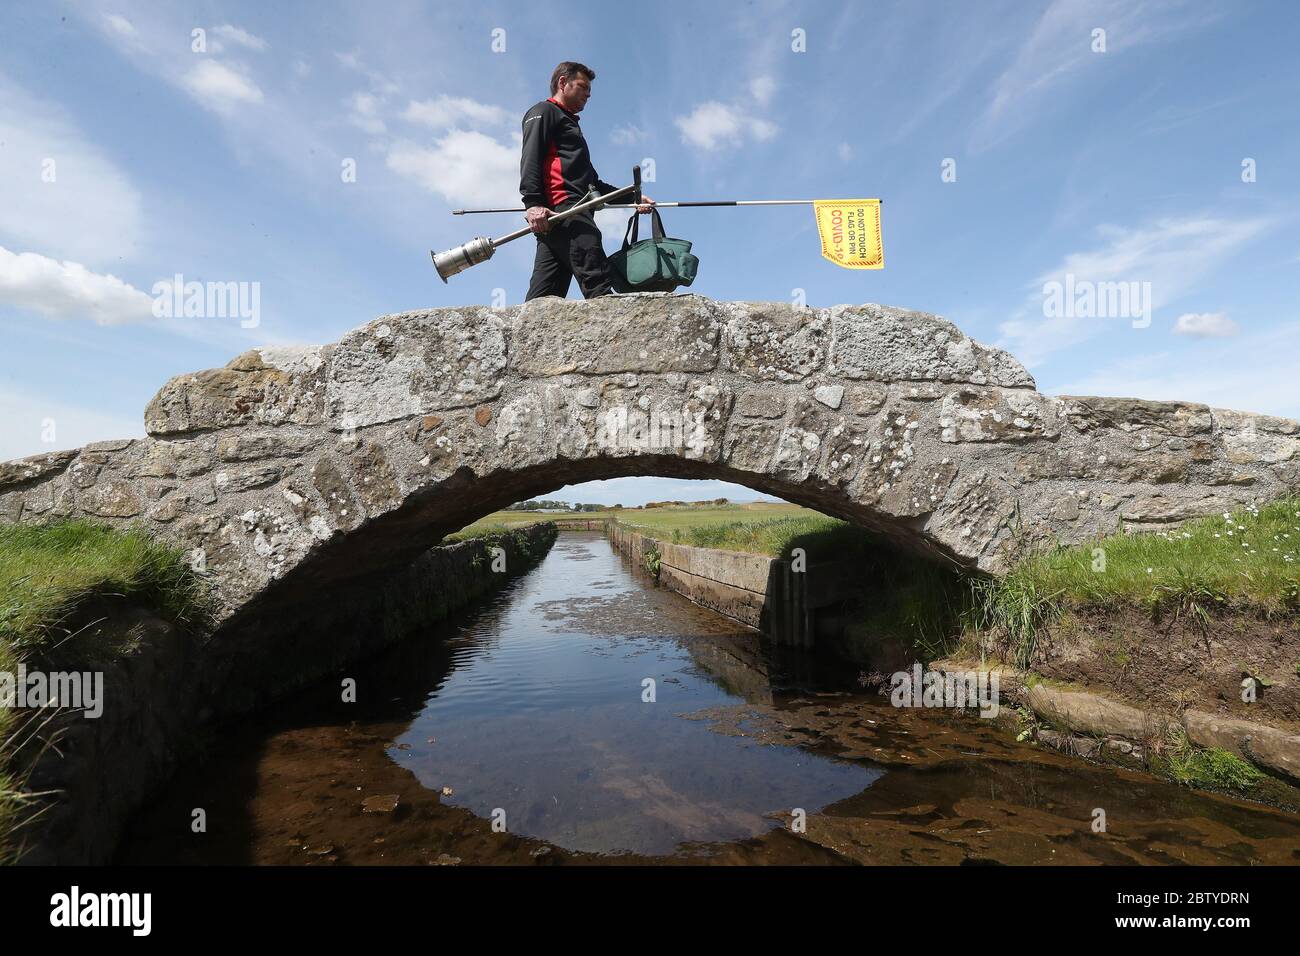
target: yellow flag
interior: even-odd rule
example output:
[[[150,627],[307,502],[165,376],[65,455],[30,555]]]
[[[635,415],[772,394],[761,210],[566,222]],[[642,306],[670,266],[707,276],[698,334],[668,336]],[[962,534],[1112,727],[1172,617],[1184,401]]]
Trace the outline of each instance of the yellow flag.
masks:
[[[880,269],[884,268],[880,216],[880,199],[854,199],[850,200],[814,200],[814,211],[820,236],[823,257],[844,268],[857,269]]]

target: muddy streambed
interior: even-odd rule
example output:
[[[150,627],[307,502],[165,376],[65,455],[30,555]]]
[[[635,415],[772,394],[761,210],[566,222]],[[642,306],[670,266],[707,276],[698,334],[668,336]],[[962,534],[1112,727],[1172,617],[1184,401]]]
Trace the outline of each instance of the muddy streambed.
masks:
[[[759,636],[654,584],[595,532],[563,533],[543,562],[477,607],[246,722],[214,730],[171,782],[131,822],[117,857],[120,863],[398,864],[731,863],[1190,863],[1291,864],[1300,862],[1300,818],[1249,803],[1183,789],[1136,772],[1097,767],[1025,744],[978,719],[890,708],[887,698],[861,693],[854,668],[775,648]],[[343,702],[342,679],[356,680],[356,702]],[[1105,832],[1093,830],[1098,808],[1105,812]]]

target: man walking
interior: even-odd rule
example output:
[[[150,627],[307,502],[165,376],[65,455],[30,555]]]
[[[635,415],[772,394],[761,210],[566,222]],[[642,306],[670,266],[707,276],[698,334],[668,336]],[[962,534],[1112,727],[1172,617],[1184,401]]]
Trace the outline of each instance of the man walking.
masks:
[[[537,237],[536,257],[526,301],[544,295],[567,296],[571,279],[576,276],[585,299],[605,295],[612,291],[612,276],[593,213],[589,211],[554,224],[549,221],[553,213],[562,212],[585,199],[593,185],[602,196],[619,188],[598,178],[577,118],[590,96],[595,72],[582,64],[566,60],[557,66],[550,80],[551,97],[529,108],[522,121],[523,138],[520,168],[520,190],[528,224]],[[654,201],[643,194],[638,213],[649,213]]]

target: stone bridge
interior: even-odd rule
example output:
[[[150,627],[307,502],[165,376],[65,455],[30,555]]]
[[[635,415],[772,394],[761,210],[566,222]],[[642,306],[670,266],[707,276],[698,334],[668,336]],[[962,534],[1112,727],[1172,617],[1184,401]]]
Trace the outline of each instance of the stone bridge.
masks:
[[[223,368],[179,376],[166,383],[145,410],[146,439],[104,442],[0,465],[0,519],[18,522],[80,515],[122,525],[138,523],[200,554],[219,591],[222,618],[331,597],[342,584],[403,568],[445,535],[512,501],[545,496],[568,483],[630,475],[723,479],[779,496],[884,534],[900,547],[995,575],[1032,547],[1128,528],[1152,528],[1266,499],[1300,486],[1300,433],[1296,421],[1179,402],[1041,395],[1029,373],[1008,353],[978,344],[941,317],[875,305],[797,309],[785,303],[721,302],[694,295],[647,294],[576,301],[547,298],[508,308],[462,307],[384,316],[325,346],[249,350]]]

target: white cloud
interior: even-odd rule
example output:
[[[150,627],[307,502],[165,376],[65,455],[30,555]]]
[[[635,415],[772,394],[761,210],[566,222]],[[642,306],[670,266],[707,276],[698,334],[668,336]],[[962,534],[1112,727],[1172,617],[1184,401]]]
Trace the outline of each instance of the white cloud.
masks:
[[[617,145],[630,145],[647,139],[647,132],[632,123],[615,127],[611,133],[611,141]]]
[[[1174,325],[1174,333],[1195,337],[1228,337],[1239,333],[1239,326],[1223,312],[1216,313],[1186,313],[1179,316]]]
[[[621,248],[623,239],[627,231],[629,220],[633,210],[629,209],[611,209],[601,208],[595,212],[595,222],[601,233],[604,246],[611,253]],[[650,218],[642,216],[638,226],[638,239],[649,238],[651,230]]]
[[[133,37],[138,33],[129,20],[117,14],[106,14],[105,19],[109,26],[118,33],[125,37]]]
[[[94,266],[134,257],[141,234],[141,196],[118,166],[94,144],[88,141],[57,104],[38,98],[0,74],[0,183],[4,184],[0,210],[0,244],[83,261]]]
[[[35,311],[54,319],[89,319],[100,325],[116,325],[152,319],[152,297],[113,276],[95,273],[77,262],[56,260],[34,253],[16,254],[0,246],[0,302],[22,310]]]
[[[181,83],[200,103],[220,113],[227,113],[240,104],[263,102],[262,90],[246,75],[237,69],[212,59],[203,59],[186,74]]]
[[[1203,25],[1222,14],[1206,7],[1189,6],[1181,0],[1149,0],[1140,4],[1127,0],[1054,0],[1039,18],[1027,39],[1016,46],[1017,55],[993,84],[993,96],[972,132],[972,149],[985,149],[1030,122],[1041,107],[1061,105],[1059,95],[1053,98],[1046,95],[1070,75],[1091,67],[1105,69],[1109,60],[1141,45],[1168,40],[1183,31]],[[1105,29],[1105,52],[1093,52],[1093,29]]]
[[[233,25],[225,24],[213,28],[211,32],[228,41],[252,50],[260,52],[266,50],[268,45],[264,39]]]
[[[60,401],[0,388],[0,420],[5,421],[5,428],[0,430],[0,461],[7,461],[60,450],[78,448],[94,441],[144,437],[143,416],[126,417],[106,413],[100,408],[85,408]],[[43,441],[52,426],[54,439],[52,443]]]
[[[842,162],[848,162],[852,159],[854,154],[851,146],[847,143],[842,143],[838,145],[837,153]]]
[[[342,158],[337,125],[329,121],[338,113],[335,94],[309,98],[306,94],[317,91],[322,84],[287,83],[262,89],[257,78],[259,74],[243,61],[193,53],[188,39],[195,20],[177,5],[150,5],[149,14],[134,21],[139,36],[127,39],[108,26],[98,14],[91,16],[88,5],[69,5],[69,14],[83,16],[104,40],[144,74],[177,89],[209,110],[228,136],[230,146],[242,162],[251,163],[259,152],[271,155],[303,181],[330,164],[321,162],[323,157]],[[291,58],[286,56],[282,65],[288,66]],[[218,39],[211,36],[208,49]]]
[[[383,133],[386,128],[385,124],[379,116],[380,100],[375,95],[364,92],[357,92],[344,103],[350,108],[349,118],[352,123],[368,133],[375,135]]]
[[[764,75],[753,78],[750,83],[750,92],[754,99],[761,105],[766,106],[770,101],[776,90],[775,80],[771,76]]]
[[[452,205],[483,206],[511,205],[518,202],[520,133],[513,134],[514,145],[508,145],[477,131],[452,130],[436,140],[432,146],[423,146],[405,141],[396,142],[388,151],[386,162],[388,168],[412,179],[428,191],[441,196]]]
[[[403,114],[403,119],[441,131],[463,126],[493,126],[502,124],[512,117],[504,108],[478,102],[468,98],[441,95],[434,99],[419,101],[411,101]]]
[[[649,501],[680,500],[687,501],[708,500],[724,496],[734,503],[761,500],[772,501],[781,500],[742,485],[711,479],[697,480],[639,476],[597,480],[562,487],[557,491],[534,497],[579,503],[642,505]]]
[[[1002,338],[997,342],[1031,367],[1041,362],[1046,356],[1081,343],[1129,319],[1074,316],[1044,317],[1042,289],[1047,282],[1078,283],[1127,282],[1150,283],[1152,310],[1177,301],[1271,224],[1263,219],[1230,220],[1201,217],[1165,219],[1137,228],[1102,227],[1097,230],[1106,243],[1094,249],[1066,255],[1060,265],[1035,279],[1025,305],[1012,319],[998,325]]]
[[[778,128],[771,122],[753,117],[735,107],[716,101],[708,101],[699,105],[689,116],[676,118],[674,122],[681,131],[683,142],[707,151],[713,151],[723,146],[741,146],[746,140],[765,141],[775,136]]]
[[[397,84],[384,75],[365,66],[359,55],[355,52],[348,53],[336,53],[335,57],[342,66],[366,76],[374,91],[386,96],[396,94],[400,88]]]

